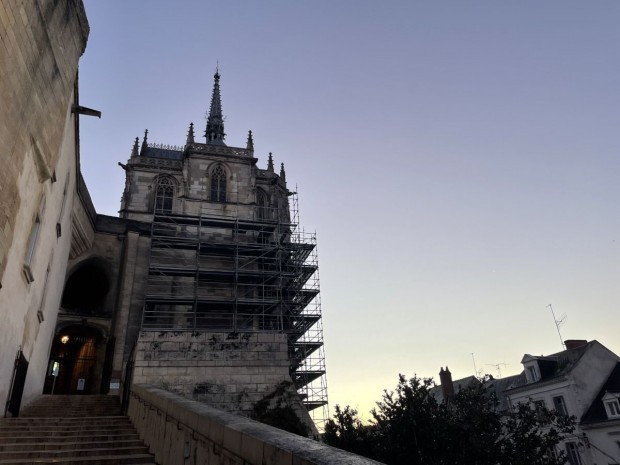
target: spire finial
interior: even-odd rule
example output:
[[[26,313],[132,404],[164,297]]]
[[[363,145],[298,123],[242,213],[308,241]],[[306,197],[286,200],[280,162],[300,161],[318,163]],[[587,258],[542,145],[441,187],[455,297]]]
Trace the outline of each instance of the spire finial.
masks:
[[[139,139],[140,138],[136,137],[134,143],[131,154],[131,158],[133,158],[139,156]]]
[[[186,142],[187,145],[196,143],[195,142],[194,137],[194,126],[192,121],[190,124]]]
[[[246,148],[249,151],[254,151],[254,147],[252,131],[250,130],[249,129],[247,141]]]
[[[141,147],[140,151],[140,155],[143,155],[146,150],[148,147],[148,139],[147,141],[148,133],[148,129],[145,129],[144,138]]]
[[[285,183],[286,179],[286,175],[284,167],[284,163],[281,163],[280,176],[280,177]]]
[[[219,83],[220,77],[218,63],[214,77],[214,83],[209,114],[208,115],[205,133],[207,144],[224,145],[225,134],[224,129],[224,120],[222,113],[220,91]]]
[[[274,167],[272,154],[273,153],[269,152],[268,161],[267,170],[271,172],[274,172]]]

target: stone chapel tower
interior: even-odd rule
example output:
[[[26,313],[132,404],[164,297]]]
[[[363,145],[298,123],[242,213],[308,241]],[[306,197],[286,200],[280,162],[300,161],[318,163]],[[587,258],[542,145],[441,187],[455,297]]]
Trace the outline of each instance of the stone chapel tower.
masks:
[[[126,184],[121,203],[120,217],[130,224],[142,224],[150,233],[141,233],[135,259],[140,263],[134,273],[131,302],[117,319],[117,335],[115,368],[120,361],[134,363],[133,382],[160,385],[191,398],[257,417],[278,408],[292,408],[301,419],[308,419],[307,410],[322,416],[327,403],[315,237],[301,232],[295,223],[296,196],[287,188],[284,164],[276,173],[272,155],[268,156],[266,168],[259,168],[250,131],[244,148],[226,146],[220,91],[220,74],[216,71],[209,113],[203,140],[199,142],[191,122],[184,146],[152,144],[147,130],[141,143],[136,137],[129,161],[123,167],[126,172]]]

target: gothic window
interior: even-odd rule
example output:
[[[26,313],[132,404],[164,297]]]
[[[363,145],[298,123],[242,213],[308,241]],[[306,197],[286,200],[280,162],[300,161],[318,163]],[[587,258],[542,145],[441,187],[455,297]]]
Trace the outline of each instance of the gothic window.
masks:
[[[257,219],[262,220],[268,218],[268,205],[267,196],[263,190],[259,189],[257,191]]]
[[[155,213],[166,214],[172,213],[173,202],[174,194],[174,186],[172,180],[168,178],[163,178],[158,181],[156,190],[155,199]]]
[[[218,165],[213,171],[211,175],[211,184],[210,197],[211,201],[222,202],[226,202],[226,174],[222,166]]]

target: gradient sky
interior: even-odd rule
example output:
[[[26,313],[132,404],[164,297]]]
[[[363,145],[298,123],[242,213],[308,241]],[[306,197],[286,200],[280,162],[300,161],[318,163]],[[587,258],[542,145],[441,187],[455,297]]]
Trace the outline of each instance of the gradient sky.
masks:
[[[148,128],[150,142],[184,145],[188,124],[193,121],[202,135],[218,60],[228,145],[244,147],[248,129],[253,130],[258,165],[265,168],[267,152],[273,152],[276,163],[285,162],[289,187],[298,189],[302,226],[318,233],[328,386],[331,405],[351,404],[366,418],[384,388],[394,388],[399,373],[438,378],[439,367],[448,365],[455,379],[474,374],[472,352],[479,371],[503,376],[520,372],[522,354],[549,354],[562,349],[548,305],[552,304],[558,318],[567,315],[561,328],[563,339],[595,339],[620,354],[618,327],[620,287],[620,156],[620,1],[521,0],[517,1],[237,1],[233,2],[84,0],[92,31],[80,68],[81,104],[102,111],[102,119],[81,117],[82,170],[98,213],[117,215],[125,174],[116,163],[127,161],[134,138]]]

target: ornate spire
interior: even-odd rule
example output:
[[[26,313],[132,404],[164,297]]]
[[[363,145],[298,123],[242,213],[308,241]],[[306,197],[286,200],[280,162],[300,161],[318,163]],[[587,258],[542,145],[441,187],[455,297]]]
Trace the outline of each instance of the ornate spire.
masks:
[[[274,167],[272,154],[273,153],[269,152],[268,161],[267,170],[271,172],[274,172]]]
[[[246,145],[246,149],[253,152],[254,150],[254,146],[252,132],[253,131],[249,130],[248,135],[247,143]]]
[[[140,155],[143,155],[148,147],[148,142],[147,138],[148,134],[148,129],[146,129],[144,134],[144,138],[141,146]]]
[[[214,77],[214,83],[209,114],[207,120],[205,135],[207,144],[225,145],[224,142],[225,137],[224,124],[222,113],[219,81],[220,77],[219,70],[217,68]]]
[[[136,137],[134,143],[131,154],[131,158],[133,158],[139,156],[139,139],[140,138]]]
[[[286,175],[283,162],[282,164],[281,162],[280,176],[281,180],[285,182],[286,182]]]
[[[186,142],[187,145],[196,143],[195,142],[194,137],[194,126],[192,121],[190,124]]]

